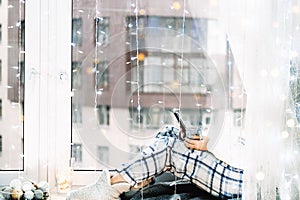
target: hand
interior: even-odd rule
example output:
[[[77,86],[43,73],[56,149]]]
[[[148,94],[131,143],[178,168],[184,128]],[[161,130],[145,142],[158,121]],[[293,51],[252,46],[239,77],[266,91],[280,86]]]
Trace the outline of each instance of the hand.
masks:
[[[207,137],[203,136],[203,140],[199,140],[199,138],[195,138],[193,139],[186,138],[184,139],[184,143],[187,148],[192,149],[203,151],[207,151],[207,147],[208,139]]]

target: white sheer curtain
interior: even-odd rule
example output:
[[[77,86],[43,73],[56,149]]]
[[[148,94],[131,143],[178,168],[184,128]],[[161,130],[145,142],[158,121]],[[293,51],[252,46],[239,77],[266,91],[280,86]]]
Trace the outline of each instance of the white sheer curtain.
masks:
[[[283,178],[285,169],[290,163],[284,163],[281,158],[286,156],[284,143],[285,138],[281,136],[286,127],[285,107],[289,98],[289,74],[291,51],[291,43],[293,39],[293,20],[298,17],[296,11],[296,1],[265,0],[246,0],[242,1],[231,0],[227,1],[220,1],[220,20],[224,23],[224,27],[228,35],[236,64],[239,69],[246,90],[247,98],[247,102],[244,129],[242,133],[246,140],[246,154],[244,158],[246,173],[246,178],[244,196],[245,199],[275,199],[276,191],[280,190],[285,191],[281,194],[282,199],[290,199],[282,196],[290,192],[285,188]]]

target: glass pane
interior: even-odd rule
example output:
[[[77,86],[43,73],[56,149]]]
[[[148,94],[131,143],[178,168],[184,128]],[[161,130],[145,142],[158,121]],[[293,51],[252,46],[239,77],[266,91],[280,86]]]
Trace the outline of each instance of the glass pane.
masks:
[[[23,129],[24,95],[25,73],[25,59],[24,55],[25,41],[25,23],[24,19],[25,1],[14,0],[10,1],[3,1],[0,5],[0,45],[1,49],[0,54],[0,128],[0,170],[23,170]]]
[[[83,1],[73,0],[72,61],[72,121],[72,154],[73,166],[75,170],[98,170],[109,167],[113,169],[130,160],[146,145],[152,141],[159,128],[166,124],[178,125],[171,112],[174,108],[180,110],[186,123],[196,126],[200,126],[214,138],[209,144],[214,145],[220,131],[224,118],[224,111],[227,104],[225,101],[227,86],[222,83],[228,83],[227,64],[227,50],[225,33],[216,35],[218,24],[217,20],[210,19],[198,13],[191,15],[183,15],[183,3],[163,2],[157,3],[150,1],[135,1],[121,1],[115,0],[109,1],[87,0]],[[198,7],[200,3],[196,3],[188,7]],[[239,108],[243,103],[235,105]],[[218,57],[213,61],[212,56]]]

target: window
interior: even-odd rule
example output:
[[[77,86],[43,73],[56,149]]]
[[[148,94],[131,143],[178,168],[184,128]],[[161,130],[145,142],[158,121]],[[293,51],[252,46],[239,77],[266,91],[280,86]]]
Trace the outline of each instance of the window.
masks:
[[[2,24],[0,24],[0,45],[2,42]]]
[[[98,160],[102,163],[107,164],[109,163],[109,147],[107,146],[98,146],[97,151],[97,156]]]
[[[72,107],[72,122],[75,123],[82,123],[82,107],[81,105],[77,105],[73,104]]]
[[[103,90],[108,89],[109,85],[109,65],[108,67],[107,62],[99,62],[101,63],[97,63],[96,66],[96,84],[99,91],[100,93]]]
[[[3,147],[2,140],[2,135],[0,135],[0,157],[2,157],[2,145]]]
[[[2,99],[0,99],[0,119],[2,119]]]
[[[110,109],[110,107],[108,106],[102,105],[98,105],[97,108],[97,117],[99,125],[109,125]]]
[[[111,168],[128,161],[132,156],[129,152],[134,152],[139,148],[131,146],[149,144],[153,139],[157,129],[166,124],[175,124],[170,110],[179,106],[179,93],[183,94],[181,108],[186,118],[191,124],[200,125],[204,119],[201,114],[203,109],[211,106],[211,99],[204,88],[209,88],[208,83],[214,83],[215,79],[208,82],[205,78],[206,73],[214,73],[210,69],[215,70],[202,50],[209,44],[207,39],[208,25],[208,18],[202,18],[198,19],[187,17],[185,23],[182,19],[182,13],[175,16],[173,12],[161,14],[153,10],[154,16],[134,16],[133,4],[123,1],[113,1],[108,4],[98,4],[95,0],[83,5],[81,1],[73,1],[72,55],[69,67],[72,72],[72,137],[71,142],[75,144],[82,144],[82,162],[74,168],[74,172],[88,170],[100,170],[104,168],[103,164],[109,163]],[[126,8],[126,12],[119,12],[122,7]],[[82,46],[77,45],[81,39]],[[184,32],[185,37],[181,38]]]
[[[167,124],[171,124],[172,122],[172,117],[170,114],[170,110],[172,109],[165,109],[162,107],[158,106],[154,106],[150,108],[142,108],[139,112],[138,108],[134,107],[133,107],[129,109],[131,120],[131,128],[134,129],[144,128],[149,129],[157,129],[161,127],[162,125]]]
[[[72,158],[73,158],[75,162],[82,162],[82,144],[75,143],[73,144],[72,145]]]
[[[20,61],[19,63],[20,73],[20,84],[24,85],[25,83],[25,62],[24,61]]]
[[[81,88],[82,82],[82,71],[81,62],[72,62],[72,87],[73,89],[77,89]]]
[[[95,19],[95,23],[96,27],[95,26],[96,32],[96,45],[99,46],[103,46],[108,44],[109,40],[109,18],[105,17],[98,17]]]
[[[21,36],[20,40],[21,38],[21,42],[19,44],[21,45],[21,49],[24,50],[25,50],[25,20],[22,20],[20,24],[21,28],[20,26]]]
[[[16,24],[16,26],[18,29],[18,33],[20,36],[18,39],[18,45],[21,51],[22,49],[24,52],[25,48],[25,20],[22,20],[20,21]]]
[[[242,109],[234,109],[233,114],[233,118],[234,126],[238,126],[239,127],[243,125],[244,115],[245,111]]]
[[[77,45],[81,46],[82,44],[82,18],[77,18],[72,20],[72,41],[73,45]]]
[[[136,129],[142,127],[147,127],[147,121],[150,121],[146,119],[148,118],[146,117],[149,117],[146,112],[145,109],[139,109],[135,107],[129,109],[130,112],[131,126],[132,129]]]
[[[0,58],[0,84],[2,81],[2,60]]]

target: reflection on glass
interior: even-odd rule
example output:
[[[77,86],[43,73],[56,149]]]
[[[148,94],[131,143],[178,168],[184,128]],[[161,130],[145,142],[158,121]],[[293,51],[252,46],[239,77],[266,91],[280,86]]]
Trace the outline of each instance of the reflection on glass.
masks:
[[[0,56],[0,170],[23,170],[23,116],[25,73],[25,61],[24,57],[25,43],[25,22],[24,17],[25,1],[11,0],[13,1],[5,1],[0,4],[0,17],[1,21],[0,32],[0,49],[1,47]]]
[[[159,128],[166,124],[178,125],[170,112],[175,108],[179,108],[185,121],[194,126],[202,126],[203,130],[213,133],[218,133],[224,117],[224,109],[228,105],[225,101],[229,86],[227,64],[228,54],[225,34],[215,34],[218,30],[217,21],[198,14],[183,16],[181,6],[172,7],[172,1],[156,4],[145,0],[140,11],[134,4],[123,1],[98,2],[94,0],[84,1],[73,1],[72,68],[73,91],[72,102],[72,148],[73,166],[75,170],[91,170],[116,167],[132,158],[141,151],[142,147],[151,142]],[[235,103],[231,110],[240,108],[243,103]],[[80,160],[76,149],[80,146]],[[235,78],[236,85],[240,79]],[[196,6],[202,6],[198,2]]]

